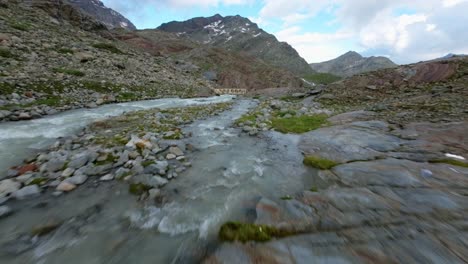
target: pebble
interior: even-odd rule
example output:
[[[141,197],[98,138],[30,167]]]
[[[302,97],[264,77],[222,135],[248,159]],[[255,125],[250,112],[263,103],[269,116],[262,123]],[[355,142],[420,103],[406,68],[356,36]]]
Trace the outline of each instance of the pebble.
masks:
[[[10,179],[7,179],[0,182],[0,198],[3,197],[7,196],[7,195],[16,191],[20,189],[21,187],[21,183],[14,181]]]
[[[110,174],[109,174],[102,176],[100,179],[100,181],[110,181],[114,179],[114,175]]]
[[[71,183],[64,181],[65,182],[61,182],[57,187],[56,190],[62,192],[69,192],[75,189],[77,186]]]

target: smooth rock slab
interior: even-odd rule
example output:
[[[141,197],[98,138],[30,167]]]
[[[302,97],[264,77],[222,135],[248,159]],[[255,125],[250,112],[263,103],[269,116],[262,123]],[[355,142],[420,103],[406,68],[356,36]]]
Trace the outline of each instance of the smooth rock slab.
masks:
[[[393,159],[386,159],[384,160],[380,160],[365,162],[355,162],[338,166],[332,169],[332,172],[345,184],[351,186],[369,186],[367,185],[377,186],[410,187],[421,187],[425,184],[414,174],[407,168],[414,167],[414,171],[418,171],[419,164],[409,161]]]
[[[351,161],[364,160],[372,160],[378,157],[385,156],[385,152],[396,150],[403,142],[403,140],[379,130],[366,128],[363,125],[373,126],[372,120],[368,122],[359,122],[355,127],[353,124],[323,128],[312,131],[302,135],[299,145],[300,149],[307,155],[312,155],[342,163],[346,163]]]

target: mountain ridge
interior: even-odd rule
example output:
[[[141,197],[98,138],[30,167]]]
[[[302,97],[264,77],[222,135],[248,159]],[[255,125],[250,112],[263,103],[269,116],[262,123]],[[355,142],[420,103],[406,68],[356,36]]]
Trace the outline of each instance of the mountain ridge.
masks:
[[[386,57],[378,56],[364,57],[358,53],[354,51],[348,51],[348,52],[336,58],[331,60],[318,63],[311,63],[310,67],[314,70],[321,73],[330,73],[339,76],[344,77],[348,77],[353,75],[385,68],[391,68],[397,66],[396,64]]]

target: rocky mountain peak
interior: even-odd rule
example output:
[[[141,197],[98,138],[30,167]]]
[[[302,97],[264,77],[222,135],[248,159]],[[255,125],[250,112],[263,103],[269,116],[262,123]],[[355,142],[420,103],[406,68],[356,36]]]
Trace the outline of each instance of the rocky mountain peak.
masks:
[[[136,30],[135,25],[129,20],[119,13],[112,9],[107,7],[99,0],[68,0],[69,3],[75,7],[79,8],[82,12],[94,18],[105,25],[110,29],[117,28],[122,28],[132,30]]]
[[[156,29],[168,32],[175,33],[179,36],[191,39],[202,44],[220,47],[231,51],[243,53],[260,59],[274,66],[286,69],[299,75],[309,73],[312,71],[305,60],[288,44],[284,42],[279,42],[276,37],[264,31],[247,18],[238,15],[232,16],[222,16],[217,14],[210,17],[201,17],[195,18],[185,21],[175,21],[163,24]]]

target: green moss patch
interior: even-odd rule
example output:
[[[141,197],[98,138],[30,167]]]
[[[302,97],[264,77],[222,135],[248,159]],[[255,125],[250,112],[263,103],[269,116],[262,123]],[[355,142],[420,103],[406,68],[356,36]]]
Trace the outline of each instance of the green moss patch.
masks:
[[[113,154],[108,154],[105,160],[99,161],[94,162],[95,165],[99,166],[112,163],[116,162],[116,161],[120,158],[112,155]]]
[[[46,178],[36,178],[34,179],[29,183],[26,185],[40,185],[38,186],[46,184],[48,181],[48,179]]]
[[[304,165],[310,166],[316,168],[324,170],[327,170],[332,168],[338,165],[338,163],[334,162],[334,161],[318,157],[314,156],[306,156],[303,161]]]
[[[58,53],[65,54],[74,54],[74,51],[70,49],[66,48],[62,48],[58,50]]]
[[[448,164],[456,166],[468,168],[468,163],[459,160],[449,159],[442,159],[440,160],[433,160],[429,162],[434,163],[441,163]]]
[[[141,195],[151,189],[151,186],[148,186],[144,184],[140,183],[132,183],[134,184],[130,184],[129,188],[129,192],[132,194],[137,195]]]
[[[102,43],[98,43],[93,45],[91,45],[95,48],[108,51],[112,53],[119,54],[123,54],[123,52],[119,49],[113,45],[112,44]]]
[[[78,70],[73,69],[55,68],[52,70],[57,73],[61,73],[75,76],[80,77],[86,76],[85,75],[85,73]]]
[[[16,56],[7,49],[5,48],[0,48],[0,57],[7,58],[15,58]]]
[[[293,232],[279,229],[271,226],[265,225],[259,225],[247,223],[233,222],[227,222],[221,226],[218,236],[221,241],[238,241],[242,242],[253,241],[265,242],[270,240],[275,237],[277,238],[289,236],[294,234]]]
[[[254,114],[247,114],[245,115],[244,115],[240,118],[236,120],[236,124],[245,123],[249,121],[251,122],[255,122],[256,121],[256,117],[258,117]]]
[[[15,22],[13,23],[11,23],[10,26],[15,29],[22,31],[28,31],[30,27],[30,25],[25,23]]]
[[[303,133],[314,130],[321,127],[326,124],[327,124],[327,120],[328,116],[324,114],[318,115],[306,116],[300,116],[288,118],[274,118],[271,120],[273,128],[277,131],[284,133]]]

